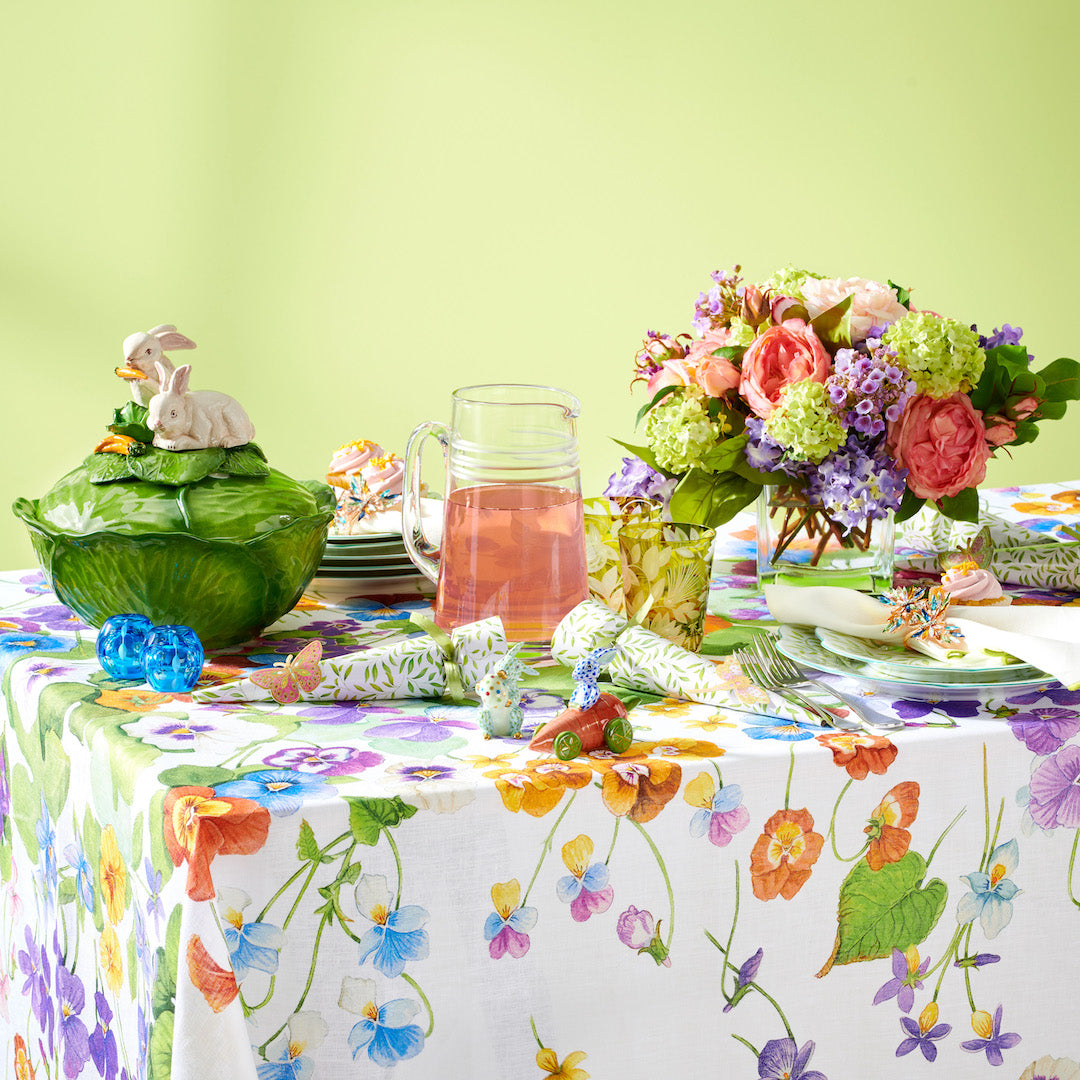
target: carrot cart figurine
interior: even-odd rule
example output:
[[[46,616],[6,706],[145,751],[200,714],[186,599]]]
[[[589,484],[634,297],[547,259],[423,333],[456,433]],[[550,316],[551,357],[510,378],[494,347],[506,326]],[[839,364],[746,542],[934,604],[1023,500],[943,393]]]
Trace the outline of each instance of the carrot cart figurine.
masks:
[[[627,710],[615,695],[600,691],[597,684],[598,673],[615,656],[617,649],[613,647],[601,647],[594,650],[575,665],[572,675],[576,685],[565,710],[537,731],[530,743],[530,749],[552,751],[559,760],[567,761],[579,754],[605,746],[615,753],[623,753],[633,741],[633,730],[627,718]]]

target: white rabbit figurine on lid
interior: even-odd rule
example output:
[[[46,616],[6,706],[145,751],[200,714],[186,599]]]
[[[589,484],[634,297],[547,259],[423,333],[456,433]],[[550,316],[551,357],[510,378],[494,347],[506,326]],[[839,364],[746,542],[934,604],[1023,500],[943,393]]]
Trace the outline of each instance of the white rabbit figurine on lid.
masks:
[[[124,366],[115,369],[117,376],[129,381],[133,398],[138,404],[147,405],[150,399],[164,388],[157,374],[158,363],[168,374],[174,370],[174,366],[164,354],[164,350],[196,349],[196,343],[178,331],[174,324],[162,324],[148,331],[131,334],[123,341]]]
[[[162,390],[149,400],[147,426],[154,432],[153,445],[166,450],[183,450],[238,446],[250,442],[254,437],[254,428],[246,412],[239,402],[227,394],[208,390],[192,391],[188,389],[191,365],[182,365],[169,373],[160,362],[155,365]]]

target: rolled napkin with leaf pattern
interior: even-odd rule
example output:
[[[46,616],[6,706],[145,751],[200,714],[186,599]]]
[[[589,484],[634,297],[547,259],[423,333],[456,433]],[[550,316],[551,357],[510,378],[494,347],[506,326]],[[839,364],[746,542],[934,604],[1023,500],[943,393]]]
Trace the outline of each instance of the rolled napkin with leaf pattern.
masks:
[[[935,657],[954,651],[1006,653],[1036,667],[1072,689],[1080,687],[1080,608],[1038,605],[988,607],[948,605],[937,609],[912,607],[905,613],[904,603],[918,604],[917,594],[928,590],[892,590],[883,600],[849,589],[825,586],[799,587],[772,583],[763,589],[770,613],[778,622],[826,629],[874,641],[895,642]],[[928,633],[915,634],[920,625],[930,628]]]
[[[897,563],[935,577],[940,570],[943,555],[967,549],[981,535],[989,541],[979,562],[1002,583],[1046,589],[1080,591],[1080,541],[1059,540],[987,512],[981,513],[978,522],[953,521],[931,508],[927,507],[897,528],[903,545],[928,553],[898,556]]]
[[[618,652],[606,668],[606,673],[613,683],[629,689],[676,697],[711,705],[753,711],[755,706],[768,707],[768,696],[745,677],[734,658],[712,662],[633,623],[593,599],[578,603],[557,625],[551,644],[551,657],[563,665],[572,666],[600,646],[618,644]]]
[[[252,672],[249,676],[213,687],[198,688],[191,694],[194,702],[211,703],[275,700],[285,705],[297,702],[360,701],[438,697],[450,689],[469,689],[495,666],[509,649],[502,621],[496,616],[456,628],[448,635],[431,625],[428,631],[339,657],[321,658],[321,643],[316,639],[301,652],[275,667]]]

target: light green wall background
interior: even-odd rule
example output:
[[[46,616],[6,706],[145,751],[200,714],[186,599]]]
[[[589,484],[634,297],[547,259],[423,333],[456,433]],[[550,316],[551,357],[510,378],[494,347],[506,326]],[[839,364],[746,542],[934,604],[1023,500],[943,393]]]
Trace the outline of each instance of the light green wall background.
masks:
[[[1075,58],[1080,12],[1076,4],[987,0],[736,4],[718,0],[532,3],[422,0],[285,3],[213,0],[4,5],[0,61],[0,327],[4,509],[16,495],[38,496],[91,449],[126,390],[112,373],[127,333],[170,321],[197,341],[193,385],[227,390],[245,402],[272,463],[298,477],[321,476],[331,450],[350,438],[371,437],[400,452],[416,421],[445,416],[449,390],[472,381],[548,381],[581,395],[585,490],[597,493],[620,456],[608,436],[630,437],[636,404],[628,389],[633,354],[645,329],[688,330],[693,300],[712,270],[740,262],[752,278],[791,262],[842,276],[890,277],[913,288],[915,303],[989,327],[1019,323],[1039,361],[1080,353],[1076,329],[1080,78]],[[1078,411],[990,471],[995,484],[1078,478]],[[0,513],[0,566],[30,566],[34,558],[19,522]]]

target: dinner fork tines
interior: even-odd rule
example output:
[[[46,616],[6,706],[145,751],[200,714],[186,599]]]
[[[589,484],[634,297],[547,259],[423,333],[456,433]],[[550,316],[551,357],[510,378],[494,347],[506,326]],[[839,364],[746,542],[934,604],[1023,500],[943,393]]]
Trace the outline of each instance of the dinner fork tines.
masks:
[[[747,675],[765,689],[772,690],[780,695],[789,694],[824,723],[837,728],[860,729],[874,727],[886,730],[897,730],[905,726],[902,721],[870,720],[847,701],[839,698],[831,689],[814,680],[788,657],[779,652],[770,634],[757,634],[748,647],[740,652],[738,657]],[[823,690],[835,699],[851,715],[840,716],[803,694],[801,690]]]

